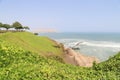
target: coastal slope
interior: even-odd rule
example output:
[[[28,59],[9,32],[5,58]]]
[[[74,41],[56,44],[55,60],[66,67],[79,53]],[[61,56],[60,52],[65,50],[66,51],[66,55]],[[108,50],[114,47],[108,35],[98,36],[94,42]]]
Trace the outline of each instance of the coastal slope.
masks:
[[[57,43],[47,37],[33,35],[35,34],[28,32],[6,32],[8,33],[4,33],[0,34],[0,40],[3,41],[7,42],[11,45],[13,45],[17,47],[20,47],[25,50],[31,51],[36,53],[40,53],[39,54],[44,56],[55,55],[61,56],[63,53],[62,48],[60,47],[58,48],[56,47],[60,45],[55,44]]]
[[[88,67],[75,66],[70,64],[65,64],[64,62],[60,61],[61,59],[58,55],[60,55],[64,54],[63,51],[62,45],[59,45],[55,42],[46,37],[42,37],[36,36],[34,34],[26,32],[17,32],[15,33],[4,33],[0,34],[0,76],[0,80],[119,80],[120,78],[120,53],[112,57],[108,60],[98,64],[97,65],[95,61],[93,64],[93,66],[88,68]],[[55,56],[51,58],[49,54],[48,56],[47,53],[50,51],[52,55],[56,55],[58,56],[57,57]],[[43,50],[42,52],[36,49],[37,47],[42,49],[39,50]],[[66,53],[66,54],[70,55],[74,55],[71,53]],[[48,48],[50,48],[49,50],[48,52]],[[68,50],[71,51],[71,50],[72,49]],[[52,51],[55,50],[57,51]],[[46,56],[48,57],[43,57]],[[39,41],[39,45],[38,43]],[[40,44],[41,42],[41,46]]]
[[[61,44],[47,37],[41,36],[37,36],[32,33],[28,32],[6,32],[8,33],[4,33],[0,34],[0,40],[4,41],[10,44],[11,45],[13,45],[17,47],[21,47],[22,49],[36,53],[37,53],[42,56],[44,56],[50,58],[48,57],[58,56],[56,57],[62,60],[60,61],[62,61],[69,64],[80,66],[91,67],[94,61],[98,62],[98,60],[96,58],[92,57],[88,57],[79,53],[77,53],[73,50],[69,48],[70,49],[65,49],[64,45]]]

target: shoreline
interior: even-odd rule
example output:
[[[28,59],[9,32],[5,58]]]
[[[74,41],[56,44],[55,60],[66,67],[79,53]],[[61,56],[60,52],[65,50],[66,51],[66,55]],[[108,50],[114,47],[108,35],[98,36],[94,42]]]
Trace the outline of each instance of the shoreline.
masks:
[[[88,67],[92,67],[93,66],[93,62],[99,63],[100,62],[99,59],[93,56],[88,56],[81,53],[77,52],[71,48],[67,48],[64,46],[65,45],[54,40],[51,41],[53,41],[59,46],[63,49],[63,51],[64,55],[62,56],[64,56],[63,59],[66,64],[71,64],[77,66]]]

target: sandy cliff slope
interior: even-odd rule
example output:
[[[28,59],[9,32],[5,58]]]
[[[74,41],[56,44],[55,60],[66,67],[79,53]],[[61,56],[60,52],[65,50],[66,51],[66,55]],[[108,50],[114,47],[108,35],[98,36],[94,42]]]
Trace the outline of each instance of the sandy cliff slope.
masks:
[[[66,48],[68,49],[65,49],[65,54],[64,58],[65,56],[64,60],[65,62],[71,64],[81,66],[87,67],[91,67],[94,61],[96,61],[98,64],[99,60],[97,58],[89,56],[86,56],[80,53],[75,52],[75,51],[70,48]]]

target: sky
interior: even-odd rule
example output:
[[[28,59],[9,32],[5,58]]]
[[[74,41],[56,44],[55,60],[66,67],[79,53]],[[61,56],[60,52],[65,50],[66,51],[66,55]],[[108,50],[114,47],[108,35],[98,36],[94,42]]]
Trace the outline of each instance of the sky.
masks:
[[[5,23],[11,24],[16,21],[20,22],[22,25],[30,27],[31,31],[39,31],[44,30],[42,31],[48,30],[60,32],[120,32],[120,0],[0,0],[0,22]]]

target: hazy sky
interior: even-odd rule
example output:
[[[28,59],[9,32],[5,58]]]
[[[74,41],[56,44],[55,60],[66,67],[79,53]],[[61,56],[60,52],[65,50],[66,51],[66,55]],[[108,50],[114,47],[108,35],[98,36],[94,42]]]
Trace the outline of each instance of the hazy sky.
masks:
[[[56,30],[60,32],[120,32],[120,0],[0,0],[0,22],[12,24],[14,21],[18,21],[25,25],[29,26],[32,30],[47,29],[51,29]]]

